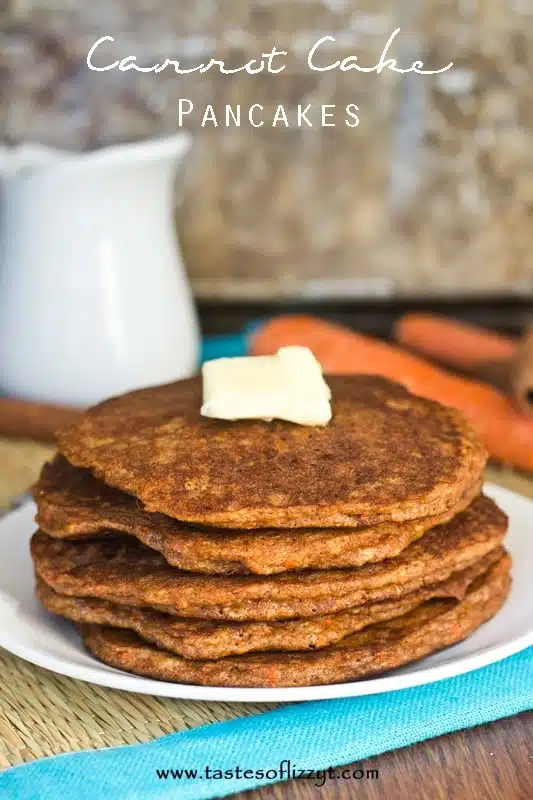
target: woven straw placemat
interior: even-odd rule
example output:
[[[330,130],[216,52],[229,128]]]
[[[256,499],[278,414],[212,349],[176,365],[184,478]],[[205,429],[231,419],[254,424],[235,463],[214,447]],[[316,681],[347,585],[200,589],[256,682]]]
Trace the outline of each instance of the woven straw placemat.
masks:
[[[0,649],[0,673],[2,677],[0,692],[0,769],[34,759],[70,751],[144,742],[172,732],[208,723],[261,712],[274,706],[265,704],[219,703],[175,700],[134,694],[95,686],[57,675],[30,664]],[[41,464],[52,450],[29,442],[10,442],[0,439],[0,504],[5,506],[23,492],[36,477]],[[509,471],[490,469],[487,478],[533,498],[533,480]]]

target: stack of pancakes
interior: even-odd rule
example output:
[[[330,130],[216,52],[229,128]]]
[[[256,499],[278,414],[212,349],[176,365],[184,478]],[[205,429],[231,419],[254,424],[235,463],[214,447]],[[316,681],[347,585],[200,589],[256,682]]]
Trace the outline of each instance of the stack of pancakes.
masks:
[[[47,609],[78,624],[87,649],[104,662],[127,671],[164,680],[210,685],[254,687],[297,686],[347,681],[389,670],[464,639],[499,610],[510,588],[510,560],[502,545],[508,521],[493,501],[480,494],[485,451],[474,433],[456,411],[412,395],[400,386],[376,377],[328,377],[332,392],[333,422],[321,429],[283,422],[223,421],[200,417],[202,382],[197,378],[127,394],[96,406],[59,436],[59,454],[44,468],[34,491],[39,529],[31,543],[39,599]]]

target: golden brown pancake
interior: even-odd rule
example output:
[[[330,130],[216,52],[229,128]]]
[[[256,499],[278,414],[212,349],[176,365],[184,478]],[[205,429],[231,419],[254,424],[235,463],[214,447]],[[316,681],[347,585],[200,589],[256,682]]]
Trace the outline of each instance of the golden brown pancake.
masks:
[[[88,650],[100,660],[119,669],[160,680],[218,686],[261,687],[306,686],[350,681],[379,674],[421,658],[464,639],[499,610],[508,594],[510,583],[510,558],[504,555],[487,573],[476,580],[462,600],[444,599],[430,600],[403,616],[371,626],[343,639],[335,645],[312,652],[250,654],[214,660],[189,660],[155,647],[132,632],[99,625],[82,626],[83,639]]]
[[[106,483],[138,497],[148,511],[163,513],[183,521],[240,529],[365,526],[391,521],[398,522],[441,514],[456,506],[481,475],[487,455],[476,434],[458,411],[410,394],[404,387],[377,377],[359,376],[327,378],[332,391],[333,420],[325,427],[305,427],[286,422],[239,421],[229,422],[204,418],[200,415],[202,388],[200,377],[163,386],[136,391],[96,405],[59,436],[59,449],[73,465],[89,468]]]
[[[160,552],[170,564],[184,570],[214,574],[235,574],[242,573],[271,574],[292,570],[352,567],[393,557],[431,528],[447,521],[467,507],[479,492],[481,485],[474,485],[458,504],[442,514],[402,523],[385,523],[367,528],[313,529],[282,531],[260,529],[236,532],[204,528],[181,522],[165,515],[145,511],[133,497],[108,486],[94,477],[89,470],[74,467],[63,457],[59,455],[43,467],[39,480],[32,491],[38,505],[37,523],[42,530],[55,538],[69,538],[116,532],[134,535],[146,545]]]
[[[305,619],[277,622],[216,622],[172,617],[156,611],[126,606],[91,598],[78,598],[59,594],[38,578],[36,589],[37,596],[47,610],[77,623],[96,624],[131,629],[143,638],[184,658],[201,659],[212,659],[258,651],[293,651],[318,649],[333,644],[367,626],[403,615],[430,599],[438,597],[451,597],[461,601],[471,583],[503,556],[503,548],[498,547],[467,569],[454,574],[445,581],[415,591],[400,599],[374,603],[336,614]]]
[[[209,576],[183,572],[169,565],[160,554],[127,537],[105,537],[100,540],[58,540],[38,531],[32,539],[31,548],[36,572],[47,584],[60,593],[80,597],[94,597],[133,606],[147,606],[180,616],[233,620],[269,620],[316,616],[381,600],[401,597],[410,591],[447,579],[452,573],[466,568],[500,545],[507,529],[507,517],[490,499],[481,496],[465,511],[446,524],[433,529],[394,558],[353,569],[344,569],[289,572],[271,576]]]

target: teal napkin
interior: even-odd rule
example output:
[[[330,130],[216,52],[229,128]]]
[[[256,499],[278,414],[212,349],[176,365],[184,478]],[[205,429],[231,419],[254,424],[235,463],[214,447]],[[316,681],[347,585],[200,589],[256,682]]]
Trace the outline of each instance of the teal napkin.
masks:
[[[152,743],[63,755],[8,769],[0,775],[0,799],[8,800],[142,800],[215,798],[287,779],[288,771],[315,770],[315,777],[306,779],[321,785],[329,777],[317,771],[366,759],[383,752],[456,730],[481,724],[533,708],[533,646],[498,663],[467,674],[416,688],[365,697],[288,705],[268,713],[210,725],[166,736]],[[189,770],[189,778],[184,775],[180,770]],[[198,770],[197,777],[192,777],[191,771]],[[370,763],[364,768],[377,767]]]
[[[206,337],[202,340],[201,357],[202,362],[224,357],[236,357],[246,355],[248,350],[248,339],[246,333],[243,333]]]

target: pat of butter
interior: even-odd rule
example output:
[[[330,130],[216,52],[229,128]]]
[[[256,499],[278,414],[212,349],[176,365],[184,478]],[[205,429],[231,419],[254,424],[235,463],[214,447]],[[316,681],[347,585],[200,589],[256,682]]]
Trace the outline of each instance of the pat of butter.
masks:
[[[311,351],[307,347],[291,346],[282,348],[274,356],[223,358],[206,362],[202,367],[203,385],[203,404],[201,410],[203,416],[228,420],[259,419],[269,421],[275,418],[285,420],[302,425],[323,426],[331,420],[331,392],[323,377],[320,365]]]

